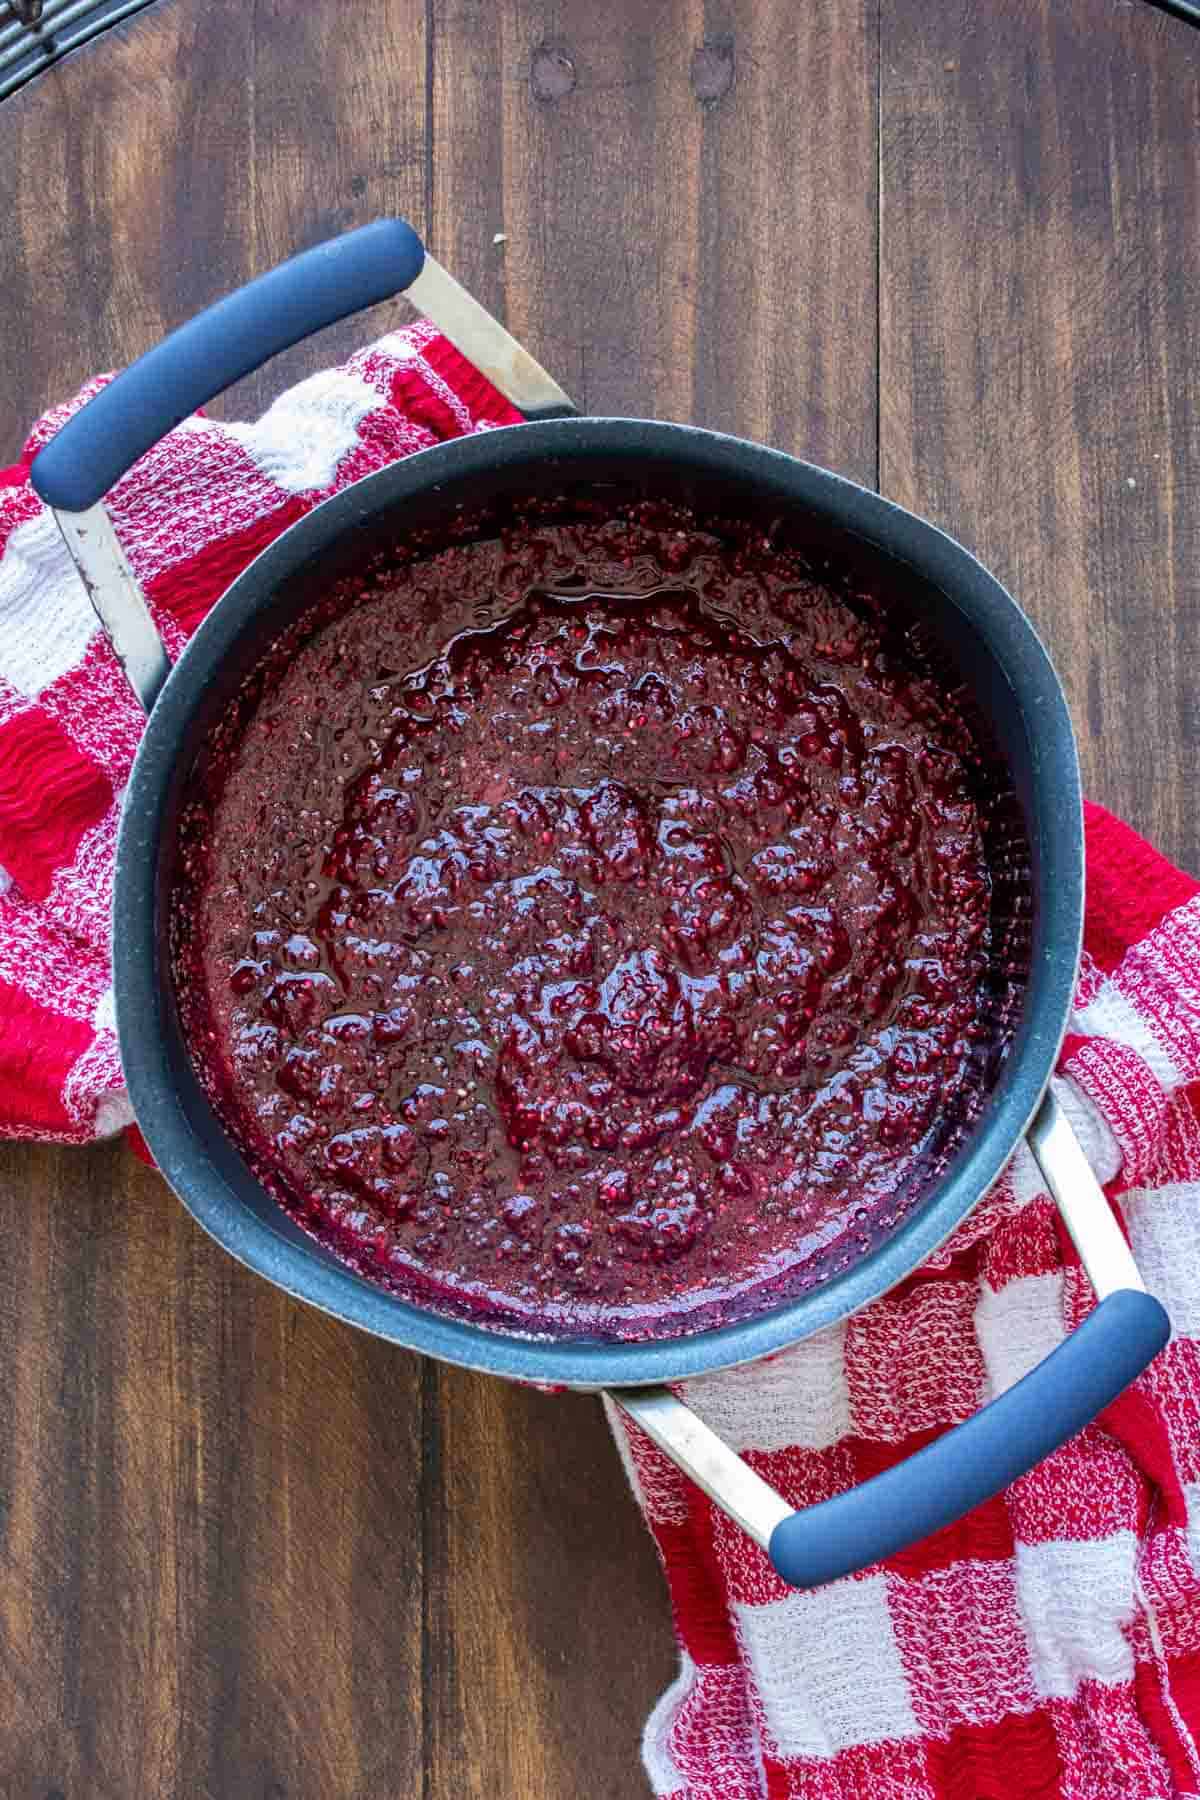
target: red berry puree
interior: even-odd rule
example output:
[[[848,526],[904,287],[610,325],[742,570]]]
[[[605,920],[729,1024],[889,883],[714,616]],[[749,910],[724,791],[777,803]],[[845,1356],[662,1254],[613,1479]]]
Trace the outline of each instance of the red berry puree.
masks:
[[[1006,1041],[978,740],[897,599],[827,573],[746,528],[732,531],[662,504],[531,510],[487,538],[424,549],[348,582],[275,647],[220,718],[197,762],[182,825],[171,929],[183,1018],[200,1076],[255,1173],[310,1233],[362,1274],[417,1302],[509,1330],[615,1338],[678,1334],[755,1311],[861,1254],[937,1175],[979,1111]]]

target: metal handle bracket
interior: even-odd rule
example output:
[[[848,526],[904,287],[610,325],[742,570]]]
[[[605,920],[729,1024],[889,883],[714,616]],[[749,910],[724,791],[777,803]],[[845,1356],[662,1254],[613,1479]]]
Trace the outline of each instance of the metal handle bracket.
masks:
[[[102,500],[79,512],[50,509],[91,604],[129,682],[145,711],[149,713],[170,671],[170,661],[137,578],[132,571]]]

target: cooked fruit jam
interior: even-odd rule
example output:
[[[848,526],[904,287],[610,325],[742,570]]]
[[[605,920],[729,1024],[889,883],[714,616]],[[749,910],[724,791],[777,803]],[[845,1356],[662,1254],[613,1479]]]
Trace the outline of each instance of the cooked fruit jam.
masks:
[[[200,754],[185,808],[172,920],[177,989],[198,1072],[253,1169],[304,1227],[358,1271],[408,1298],[510,1330],[616,1338],[674,1334],[736,1317],[846,1262],[937,1173],[977,1113],[1002,1050],[1008,1013],[985,841],[983,759],[953,689],[935,674],[910,613],[752,532],[707,523],[676,507],[644,504],[514,517],[491,536],[423,550],[349,580],[279,643],[230,704]]]

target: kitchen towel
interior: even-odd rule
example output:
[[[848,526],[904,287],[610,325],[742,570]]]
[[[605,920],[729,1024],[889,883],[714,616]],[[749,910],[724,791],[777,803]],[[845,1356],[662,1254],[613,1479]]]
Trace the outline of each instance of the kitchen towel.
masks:
[[[145,718],[96,622],[53,520],[28,485],[28,463],[71,413],[102,384],[99,380],[36,423],[19,464],[0,472],[0,1012],[0,1135],[86,1141],[130,1122],[113,1027],[109,950],[111,875],[120,799]],[[338,368],[323,371],[285,392],[256,424],[225,424],[196,414],[158,443],[110,492],[105,503],[172,658],[232,579],[281,531],[339,488],[402,456],[462,434],[520,421],[518,412],[427,323],[382,338]]]
[[[970,1518],[876,1568],[809,1594],[784,1589],[760,1552],[639,1435],[614,1419],[617,1441],[666,1568],[682,1670],[648,1721],[643,1752],[654,1792],[675,1800],[904,1800],[1045,1797],[1146,1800],[1200,1794],[1200,907],[1197,887],[1102,809],[1089,808],[1086,956],[1058,1089],[1128,1230],[1147,1281],[1171,1312],[1175,1336],[1151,1369],[1094,1426]],[[112,860],[120,797],[144,718],[99,630],[53,524],[27,484],[29,458],[95,386],[37,423],[21,461],[0,478],[0,1134],[81,1142],[130,1125],[113,1028],[108,942]],[[798,1505],[813,1503],[894,1463],[1016,1380],[1089,1310],[1091,1292],[1026,1151],[931,1263],[870,1308],[769,1363],[687,1384],[687,1399]],[[330,493],[400,455],[455,436],[517,421],[510,406],[428,325],[391,335],[284,394],[254,426],[191,417],[143,459],[108,498],[117,529],[172,654],[235,575],[279,532]]]

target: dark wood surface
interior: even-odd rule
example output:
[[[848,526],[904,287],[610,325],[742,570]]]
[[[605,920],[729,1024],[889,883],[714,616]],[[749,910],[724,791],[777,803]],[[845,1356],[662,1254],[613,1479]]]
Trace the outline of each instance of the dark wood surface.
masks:
[[[28,419],[95,369],[124,362],[197,307],[301,245],[385,211],[408,212],[440,255],[592,409],[679,417],[764,438],[870,482],[960,534],[1012,585],[1049,640],[1073,702],[1089,787],[1195,870],[1200,861],[1193,769],[1200,744],[1200,221],[1198,35],[1138,0],[811,0],[675,0],[660,6],[583,0],[161,1],[0,105],[0,457],[16,452]],[[642,1793],[637,1731],[674,1664],[661,1582],[594,1400],[540,1396],[420,1362],[298,1307],[230,1262],[125,1149],[1,1148],[0,1170],[0,1795],[27,1800],[328,1800],[337,1796],[591,1800]],[[397,317],[396,307],[303,345],[222,403],[242,415]]]

